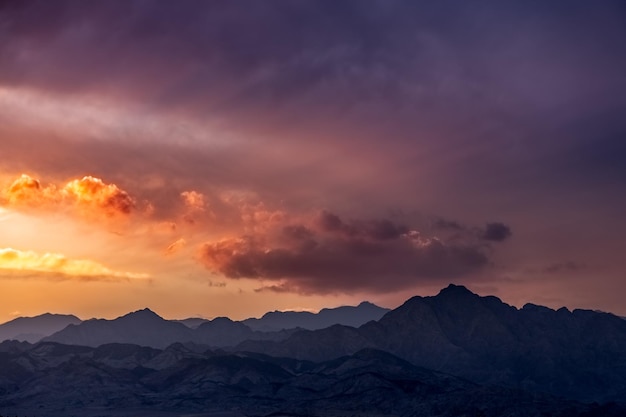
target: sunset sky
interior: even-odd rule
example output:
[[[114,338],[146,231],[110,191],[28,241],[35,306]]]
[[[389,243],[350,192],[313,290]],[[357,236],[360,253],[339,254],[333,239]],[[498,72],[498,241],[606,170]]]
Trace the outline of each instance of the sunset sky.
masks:
[[[481,294],[493,294],[518,307],[530,301],[552,307],[591,308],[626,315],[626,10],[624,1],[399,1],[391,0],[149,1],[8,1],[0,4],[0,321],[51,312],[110,318],[147,306],[167,318],[228,316],[241,319],[277,309],[315,310],[367,300],[393,308],[412,295],[429,295],[454,282]]]

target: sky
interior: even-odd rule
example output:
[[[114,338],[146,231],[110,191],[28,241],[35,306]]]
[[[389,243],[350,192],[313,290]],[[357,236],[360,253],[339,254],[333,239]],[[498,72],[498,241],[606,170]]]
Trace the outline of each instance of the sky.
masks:
[[[598,309],[626,316],[626,219],[626,6],[621,0],[522,1],[321,0],[219,1],[112,0],[102,1],[0,1],[0,321],[50,312],[112,318],[147,306],[167,318],[228,316],[238,320],[274,310],[312,310],[369,301],[392,308],[414,295],[433,295],[451,282],[520,307],[527,302],[553,307]]]

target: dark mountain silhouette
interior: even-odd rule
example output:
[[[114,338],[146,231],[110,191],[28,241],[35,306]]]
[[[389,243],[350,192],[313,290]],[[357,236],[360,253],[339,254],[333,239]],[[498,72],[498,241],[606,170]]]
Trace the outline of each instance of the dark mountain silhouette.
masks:
[[[173,343],[193,340],[192,329],[182,324],[166,320],[147,308],[123,316],[113,320],[95,319],[85,321],[78,325],[71,325],[60,331],[44,339],[46,341],[56,342],[73,345],[90,346],[96,347],[107,343],[128,343],[159,348],[163,348]]]
[[[14,339],[12,340],[27,341],[33,343],[37,342],[43,338],[61,330],[71,324],[77,324],[82,321],[74,315],[64,315],[48,313],[33,317],[20,317],[0,325],[0,341]]]
[[[541,394],[503,388],[482,386],[463,379],[418,367],[389,353],[371,349],[361,350],[352,355],[318,363],[242,352],[232,354],[209,351],[198,353],[178,343],[163,350],[124,344],[108,344],[97,348],[69,346],[46,342],[34,345],[24,344],[16,350],[13,341],[11,345],[0,344],[0,408],[2,414],[57,417],[75,415],[86,417],[101,416],[179,416],[183,414],[225,416],[245,415],[286,416],[430,416],[450,417],[455,416],[511,417],[515,416],[592,417],[615,417],[624,415],[625,409],[615,404],[601,405],[586,405]],[[166,366],[161,359],[166,356],[171,359]]]
[[[313,360],[327,360],[356,352],[364,348],[375,348],[390,352],[414,364],[464,377],[479,383],[498,384],[516,388],[547,392],[576,399],[592,401],[623,400],[626,396],[626,322],[614,315],[586,310],[551,309],[529,304],[518,310],[492,296],[481,297],[460,286],[451,285],[433,297],[414,297],[376,322],[370,322],[357,329],[343,326],[334,326],[323,330],[298,332],[281,342],[246,341],[237,348],[271,355]]]
[[[285,330],[277,332],[255,332],[241,322],[236,322],[224,317],[206,321],[194,329],[176,321],[169,321],[164,319],[148,309],[143,309],[112,320],[98,319],[88,320],[76,325],[71,325],[56,333],[42,340],[46,341],[74,345],[97,347],[101,345],[112,343],[133,344],[156,348],[163,348],[177,342],[186,342],[213,347],[232,347],[246,340],[264,340],[277,341],[285,339],[297,330]]]
[[[338,324],[319,330],[290,329],[277,332],[254,331],[241,322],[220,318],[205,322],[193,329],[182,324],[165,320],[149,310],[143,310],[112,320],[91,320],[69,327],[43,340],[94,347],[112,343],[134,344],[159,349],[179,342],[178,348],[168,350],[154,359],[153,368],[166,368],[190,353],[200,354],[210,347],[252,352],[278,357],[322,362],[353,354],[363,349],[376,349],[393,354],[415,365],[459,376],[480,384],[497,385],[533,392],[543,392],[583,401],[623,401],[626,396],[626,321],[611,314],[586,310],[551,309],[529,303],[520,309],[510,306],[493,296],[481,297],[461,286],[450,285],[434,297],[413,297],[396,309],[388,312],[378,321],[370,321],[358,328]]]
[[[181,323],[190,328],[194,329],[201,325],[202,324],[210,320],[202,318],[186,318],[188,319],[176,320],[171,320],[175,322]]]
[[[286,311],[282,312],[280,311],[268,312],[260,318],[251,318],[241,321],[253,330],[262,331],[277,331],[285,329],[301,328],[303,329],[314,330],[326,328],[336,324],[358,327],[372,320],[379,320],[389,309],[382,308],[368,302],[363,302],[357,306],[345,306],[334,308],[326,308],[319,311],[319,313]]]

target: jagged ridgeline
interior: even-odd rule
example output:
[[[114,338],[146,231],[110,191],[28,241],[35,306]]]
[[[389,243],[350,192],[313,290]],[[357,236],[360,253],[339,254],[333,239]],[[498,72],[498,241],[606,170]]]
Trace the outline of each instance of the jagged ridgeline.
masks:
[[[517,310],[494,297],[481,297],[460,286],[451,285],[434,297],[414,297],[392,311],[382,313],[368,304],[358,305],[381,314],[378,320],[368,320],[357,327],[336,324],[317,330],[274,328],[264,331],[224,318],[184,323],[166,320],[149,310],[141,310],[113,320],[92,320],[70,325],[36,344],[9,340],[0,344],[0,414],[36,416],[88,415],[178,415],[229,411],[232,415],[485,416],[626,416],[626,321],[612,314],[583,310],[551,309],[531,304]]]

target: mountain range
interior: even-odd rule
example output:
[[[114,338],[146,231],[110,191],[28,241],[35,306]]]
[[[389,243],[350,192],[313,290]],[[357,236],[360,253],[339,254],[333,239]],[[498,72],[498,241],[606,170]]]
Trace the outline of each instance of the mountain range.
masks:
[[[93,346],[109,342],[132,343],[157,347],[163,347],[178,341],[194,340],[214,346],[232,345],[248,339],[278,339],[283,330],[300,329],[320,329],[336,324],[359,326],[367,322],[380,319],[389,309],[382,308],[368,302],[364,302],[357,306],[345,306],[323,309],[318,313],[286,311],[275,311],[267,313],[262,318],[251,318],[238,322],[222,317],[211,320],[200,318],[191,318],[179,320],[165,320],[149,309],[140,310],[114,320],[94,319],[85,321],[85,327],[76,328],[72,327],[63,333],[50,339],[66,343]],[[77,326],[83,322],[75,316],[47,313],[36,317],[21,317],[0,325],[0,341],[12,339],[34,343],[65,329],[70,324]],[[128,329],[134,326],[143,326],[143,337]],[[183,324],[187,328],[195,330],[206,324],[200,331],[192,332],[167,323]],[[277,333],[277,335],[265,335],[260,333]],[[147,332],[151,332],[153,336],[148,336]]]
[[[107,416],[180,416],[185,415],[223,417],[248,416],[368,416],[438,416],[443,417],[464,416],[501,417],[527,416],[580,417],[621,417],[626,409],[616,404],[588,405],[543,394],[505,388],[482,386],[454,376],[418,367],[391,354],[369,348],[329,361],[315,362],[273,357],[250,353],[228,353],[208,350],[202,352],[179,343],[162,350],[134,345],[108,344],[95,348],[43,342],[34,345],[12,341],[0,344],[0,415],[63,417],[77,415],[84,417]]]
[[[71,324],[77,324],[81,322],[79,318],[73,315],[66,315],[46,313],[42,315],[34,317],[20,317],[0,325],[0,341],[14,339],[12,340],[25,341],[33,343],[38,341],[45,337],[53,334],[61,330]]]
[[[391,310],[380,307],[368,302],[363,302],[357,306],[344,306],[330,309],[326,308],[321,310],[317,313],[313,313],[304,311],[299,312],[293,311],[280,311],[268,312],[260,318],[251,318],[241,321],[253,330],[260,331],[276,331],[287,329],[300,328],[310,330],[316,330],[325,328],[337,324],[355,327],[360,326],[370,321],[376,321]]]
[[[60,392],[57,402],[109,410],[132,408],[158,410],[231,410],[238,404],[242,415],[334,415],[309,413],[305,410],[336,410],[336,416],[348,411],[360,412],[354,415],[462,415],[473,416],[608,415],[626,405],[626,321],[612,314],[588,310],[551,309],[530,303],[518,309],[493,296],[478,296],[462,286],[451,285],[430,297],[413,297],[399,307],[357,327],[335,324],[316,330],[297,328],[267,331],[251,329],[268,316],[278,328],[306,315],[266,315],[256,321],[236,322],[224,317],[186,323],[166,320],[148,309],[140,310],[112,320],[92,320],[71,324],[36,344],[14,341],[0,343],[0,403],[29,408],[46,398],[33,394],[46,384],[79,386],[82,394]],[[344,319],[358,309],[379,314],[381,309],[365,302],[357,307],[339,309]],[[309,324],[318,325],[326,314],[321,312]],[[516,403],[521,411],[515,413],[509,405]],[[423,414],[411,414],[410,410],[423,410]],[[271,330],[269,318],[264,329]],[[583,406],[594,402],[602,406]]]
[[[588,310],[554,310],[529,303],[519,310],[492,296],[481,297],[460,286],[451,285],[433,297],[413,297],[375,322],[370,322],[358,328],[336,325],[322,330],[297,332],[281,342],[263,341],[247,341],[239,345],[236,349],[307,360],[327,360],[351,354],[365,348],[374,348],[389,352],[416,365],[460,376],[481,384],[495,384],[521,389],[544,392],[585,401],[624,401],[626,397],[626,322],[615,315]]]

